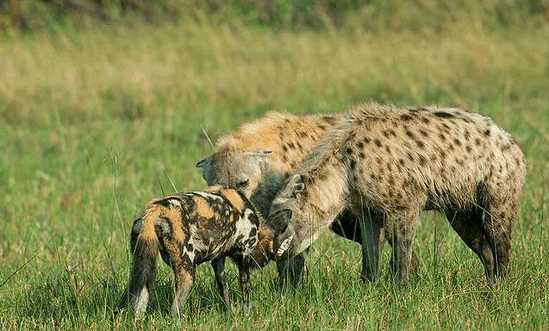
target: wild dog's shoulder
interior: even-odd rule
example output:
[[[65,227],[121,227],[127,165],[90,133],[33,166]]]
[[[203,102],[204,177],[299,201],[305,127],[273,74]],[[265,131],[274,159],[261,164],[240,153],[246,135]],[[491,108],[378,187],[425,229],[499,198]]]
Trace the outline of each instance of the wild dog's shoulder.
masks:
[[[194,191],[187,194],[188,196],[192,197],[194,204],[201,208],[198,209],[205,210],[212,209],[203,214],[210,214],[214,213],[214,210],[222,209],[219,205],[224,205],[230,207],[231,210],[242,215],[248,209],[255,212],[252,204],[248,198],[242,193],[235,189],[222,187],[224,186],[216,185],[215,186],[211,186],[202,191]]]

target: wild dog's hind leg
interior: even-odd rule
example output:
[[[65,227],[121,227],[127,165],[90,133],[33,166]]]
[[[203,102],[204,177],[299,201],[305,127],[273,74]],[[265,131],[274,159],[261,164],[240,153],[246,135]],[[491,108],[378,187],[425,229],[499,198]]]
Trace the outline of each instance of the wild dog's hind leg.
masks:
[[[181,255],[181,251],[180,246],[175,243],[166,245],[167,250],[170,252],[170,260],[175,280],[175,295],[172,307],[172,315],[179,318],[182,316],[184,305],[191,291],[195,274],[195,266],[188,253]],[[186,252],[193,251],[187,247]]]
[[[216,282],[218,289],[223,301],[225,308],[229,308],[230,302],[228,287],[225,275],[225,257],[216,259],[211,262],[214,271]]]
[[[176,291],[174,301],[172,307],[172,315],[176,317],[181,318],[183,312],[183,308],[189,295],[191,291],[194,279],[194,267],[184,267],[180,265],[180,266],[174,268]]]

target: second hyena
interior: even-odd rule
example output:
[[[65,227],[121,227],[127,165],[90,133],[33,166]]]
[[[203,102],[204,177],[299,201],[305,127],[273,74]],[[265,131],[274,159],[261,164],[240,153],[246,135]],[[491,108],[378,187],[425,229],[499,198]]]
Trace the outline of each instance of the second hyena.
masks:
[[[275,251],[282,239],[294,238],[288,255],[300,255],[342,211],[349,208],[361,222],[363,242],[363,264],[362,273],[365,278],[376,279],[378,271],[379,248],[384,228],[394,231],[393,259],[399,277],[404,284],[409,281],[412,249],[419,213],[423,210],[436,210],[445,214],[453,228],[461,238],[479,257],[483,264],[487,278],[491,281],[505,274],[509,263],[512,225],[516,216],[525,176],[525,166],[523,154],[513,138],[486,116],[453,108],[419,108],[401,109],[373,104],[355,107],[340,124],[325,135],[302,164],[298,166],[272,204],[269,219],[275,231]]]
[[[240,283],[243,294],[243,309],[248,311],[250,290],[249,279],[249,269],[253,267],[261,267],[273,258],[272,247],[273,233],[267,226],[248,199],[235,190],[212,187],[204,191],[177,194],[154,200],[148,204],[142,215],[135,220],[131,231],[130,246],[133,257],[129,284],[120,305],[122,309],[130,299],[137,319],[145,313],[149,299],[153,292],[157,256],[160,252],[162,259],[174,270],[176,291],[171,313],[179,317],[193,283],[196,266],[210,260],[213,267],[218,288],[225,304],[229,305],[229,294],[224,274],[224,264],[226,256],[232,258],[238,266]]]
[[[281,189],[285,179],[302,161],[324,134],[332,129],[344,114],[295,116],[291,114],[271,112],[264,117],[250,123],[243,124],[237,131],[220,139],[217,144],[217,151],[212,155],[198,162],[197,166],[203,169],[203,176],[209,185],[220,185],[236,188],[249,197],[262,213],[266,215],[277,192]],[[349,210],[344,210],[338,217],[337,221],[330,224],[332,231],[341,236],[359,243],[362,242],[361,230],[356,219]],[[303,269],[304,259],[303,255],[299,254],[291,259],[283,259],[277,262],[279,277],[281,283],[288,277],[293,283],[299,278]],[[389,243],[393,242],[391,235],[388,230],[386,236]]]

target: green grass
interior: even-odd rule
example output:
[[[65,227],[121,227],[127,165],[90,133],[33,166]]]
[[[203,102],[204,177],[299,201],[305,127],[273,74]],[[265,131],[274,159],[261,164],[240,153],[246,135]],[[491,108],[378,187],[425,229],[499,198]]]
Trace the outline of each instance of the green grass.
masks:
[[[65,29],[22,35],[0,36],[0,225],[0,329],[55,328],[96,329],[140,327],[147,329],[292,329],[297,328],[314,329],[504,329],[547,330],[549,298],[548,210],[549,148],[549,27],[513,25],[504,29],[489,29],[473,20],[458,20],[440,30],[416,32],[385,30],[374,33],[365,29],[289,32],[279,32],[248,26],[185,23],[99,27],[94,29]],[[528,178],[519,218],[514,229],[512,268],[508,278],[492,290],[486,287],[481,263],[438,215],[424,215],[415,246],[422,261],[420,273],[407,289],[393,284],[387,270],[388,255],[385,251],[383,277],[376,285],[359,281],[360,253],[357,246],[327,233],[314,245],[307,262],[309,274],[301,287],[287,294],[276,290],[274,265],[253,274],[253,307],[250,316],[242,316],[236,305],[239,294],[235,269],[231,266],[228,277],[236,309],[231,313],[223,313],[208,265],[200,268],[190,302],[191,314],[180,322],[169,317],[173,277],[163,264],[158,275],[159,303],[145,321],[135,324],[130,315],[112,316],[128,272],[128,233],[132,218],[148,200],[165,192],[193,190],[205,187],[193,162],[212,151],[202,133],[203,127],[215,138],[272,109],[303,113],[343,111],[348,105],[367,100],[403,105],[430,104],[460,106],[489,115],[516,137],[528,159]]]

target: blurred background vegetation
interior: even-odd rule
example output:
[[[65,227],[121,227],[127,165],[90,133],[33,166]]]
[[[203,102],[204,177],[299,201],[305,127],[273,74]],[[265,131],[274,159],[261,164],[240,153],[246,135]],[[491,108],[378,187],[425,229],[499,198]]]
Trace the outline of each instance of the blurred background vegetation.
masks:
[[[338,112],[358,102],[369,100],[390,104],[458,106],[490,116],[517,139],[527,157],[528,177],[521,212],[514,231],[512,272],[499,289],[487,296],[481,263],[440,217],[425,215],[416,242],[416,250],[423,260],[419,278],[410,291],[391,285],[386,268],[381,283],[367,286],[359,280],[360,248],[328,233],[313,246],[309,259],[310,275],[304,287],[290,296],[281,296],[273,284],[276,272],[273,265],[255,274],[252,315],[222,314],[210,270],[203,266],[192,296],[194,316],[179,324],[167,317],[172,286],[168,268],[160,268],[160,305],[144,329],[327,329],[429,329],[548,330],[549,280],[548,242],[549,180],[549,0],[298,0],[0,0],[0,225],[0,329],[135,329],[131,317],[112,315],[125,282],[129,263],[127,239],[132,217],[150,199],[167,191],[187,191],[205,187],[194,163],[212,150],[202,131],[203,127],[214,139],[271,110],[305,113]],[[236,296],[236,273],[233,267],[228,273],[232,291]]]
[[[236,19],[247,24],[255,24],[281,29],[366,28],[370,30],[442,30],[448,25],[467,17],[474,17],[488,27],[497,28],[518,25],[542,24],[549,21],[549,0],[466,0],[444,1],[422,0],[303,0],[299,1],[285,0],[143,0],[0,0],[0,27],[5,30],[16,27],[31,30],[42,29],[61,23],[75,25],[94,25],[100,22],[111,23],[126,19],[141,19],[151,23],[168,21],[191,20],[199,20],[207,16],[209,20],[225,22]]]

